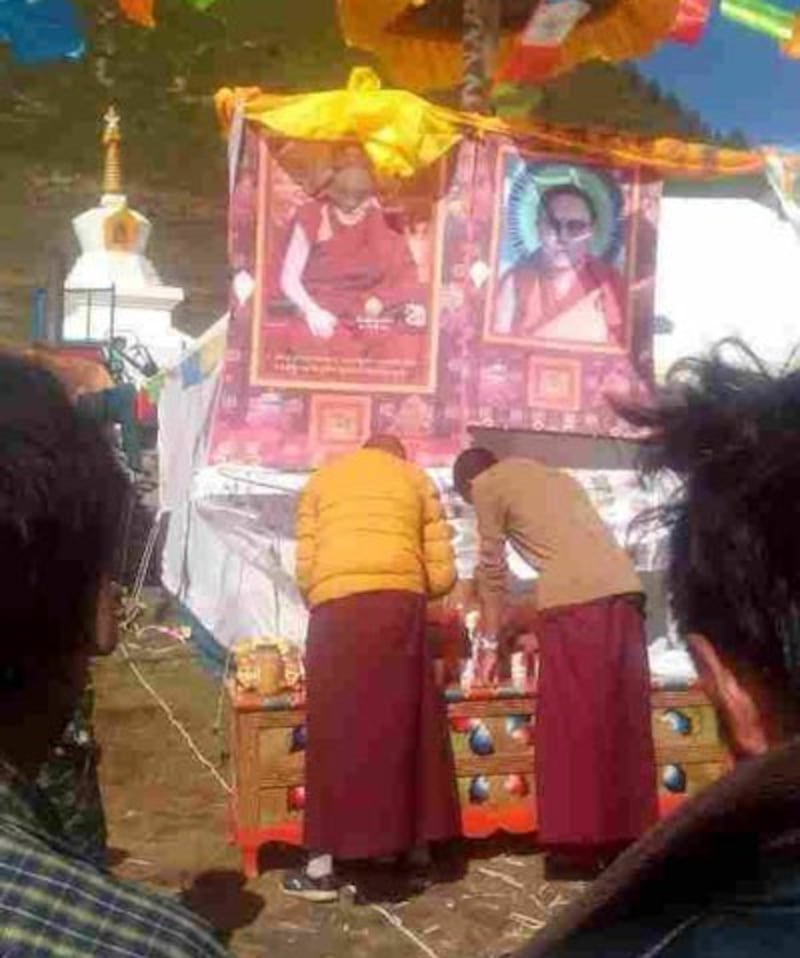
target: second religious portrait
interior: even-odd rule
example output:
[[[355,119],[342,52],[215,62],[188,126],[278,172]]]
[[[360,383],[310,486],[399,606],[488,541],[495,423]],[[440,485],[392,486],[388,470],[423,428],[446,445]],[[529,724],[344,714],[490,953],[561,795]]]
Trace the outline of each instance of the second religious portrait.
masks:
[[[486,341],[565,350],[623,352],[629,348],[632,322],[630,298],[635,235],[636,191],[635,173],[612,171],[591,166],[543,161],[509,149],[499,151],[497,203],[491,282],[484,327]]]

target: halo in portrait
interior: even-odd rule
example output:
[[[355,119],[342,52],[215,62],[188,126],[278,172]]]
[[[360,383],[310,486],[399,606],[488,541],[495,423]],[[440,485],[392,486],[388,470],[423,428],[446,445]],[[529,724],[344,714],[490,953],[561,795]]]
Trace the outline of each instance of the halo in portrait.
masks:
[[[533,162],[517,157],[507,165],[505,186],[506,198],[505,224],[501,259],[503,268],[508,268],[520,259],[527,258],[537,251],[540,244],[537,221],[542,195],[552,188],[570,185],[584,191],[591,200],[596,216],[591,247],[592,254],[613,263],[619,254],[623,241],[622,213],[624,206],[622,192],[618,183],[604,172],[580,165]]]

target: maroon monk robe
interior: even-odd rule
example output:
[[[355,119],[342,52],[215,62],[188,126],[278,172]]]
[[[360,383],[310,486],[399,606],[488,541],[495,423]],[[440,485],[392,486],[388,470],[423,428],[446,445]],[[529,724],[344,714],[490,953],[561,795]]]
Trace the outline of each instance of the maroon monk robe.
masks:
[[[425,304],[428,298],[427,291],[419,281],[418,271],[405,236],[389,224],[383,211],[376,205],[369,208],[356,224],[346,225],[340,222],[332,205],[313,202],[305,205],[298,211],[296,222],[303,230],[310,245],[310,255],[302,277],[303,286],[320,307],[329,311],[338,318],[353,318],[362,315],[366,301],[373,297],[380,300],[385,311],[408,304]]]
[[[402,591],[378,591],[357,594],[324,603],[311,611],[306,654],[307,680],[307,723],[305,845],[313,853],[329,853],[339,860],[379,857],[399,853],[426,842],[450,838],[459,833],[459,810],[444,702],[435,685],[431,650],[426,640],[426,597]]]
[[[594,329],[599,318],[604,325],[604,332],[599,341],[609,343],[622,343],[624,304],[624,286],[618,271],[601,259],[592,257],[572,274],[572,283],[562,295],[557,294],[555,284],[543,268],[539,259],[534,256],[530,261],[516,266],[512,274],[515,290],[516,308],[510,335],[526,338],[543,338],[562,339],[577,343],[598,341]]]
[[[535,767],[540,843],[547,846],[598,846],[622,844],[638,837],[657,820],[656,769],[651,725],[650,688],[643,616],[633,600],[622,597],[615,597],[543,611],[536,624],[540,661],[535,733]]]

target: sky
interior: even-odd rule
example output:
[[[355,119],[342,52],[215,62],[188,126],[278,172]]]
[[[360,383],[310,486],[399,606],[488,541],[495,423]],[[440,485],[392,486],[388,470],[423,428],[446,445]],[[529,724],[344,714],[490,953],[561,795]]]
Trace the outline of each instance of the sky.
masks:
[[[776,40],[721,17],[716,0],[715,9],[704,36],[695,47],[687,47],[673,43],[664,44],[654,55],[637,63],[648,78],[657,80],[662,89],[675,95],[688,107],[698,111],[705,122],[721,134],[740,129],[755,143],[800,148],[800,60],[790,60],[782,54]],[[800,0],[773,0],[774,4],[800,13]]]

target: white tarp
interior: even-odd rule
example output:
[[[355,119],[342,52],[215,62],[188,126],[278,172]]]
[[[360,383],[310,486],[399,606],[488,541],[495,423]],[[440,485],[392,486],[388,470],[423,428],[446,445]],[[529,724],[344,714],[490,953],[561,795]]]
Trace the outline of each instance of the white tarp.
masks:
[[[298,645],[304,645],[307,615],[294,581],[294,516],[298,494],[309,474],[276,472],[257,467],[218,466],[199,471],[194,478],[190,499],[171,516],[163,562],[163,581],[223,647],[229,648],[238,639],[277,634]],[[631,520],[657,503],[661,492],[641,487],[632,471],[575,471],[619,542],[631,550],[641,570],[660,568],[664,557],[663,532],[650,528],[634,536],[631,532]],[[460,575],[468,578],[474,567],[478,547],[472,510],[458,499],[452,488],[449,470],[429,471],[440,490],[454,533],[454,546]],[[521,580],[533,578],[530,570],[523,561],[510,552],[512,573]]]
[[[281,635],[296,643],[303,643],[305,634],[306,613],[290,572],[293,562],[293,543],[261,522],[258,499],[247,503],[222,496],[189,501],[171,514],[163,558],[163,583],[201,623],[219,645],[226,649],[242,638]]]
[[[656,281],[656,313],[673,323],[673,332],[655,337],[654,348],[657,372],[662,375],[675,360],[702,353],[718,341],[729,336],[740,336],[764,361],[777,366],[784,364],[800,339],[800,302],[796,279],[800,270],[800,242],[793,226],[764,205],[749,199],[717,199],[668,197],[663,200],[660,213]]]
[[[158,405],[159,503],[161,510],[168,511],[178,509],[188,501],[195,473],[206,464],[208,443],[228,327],[228,316],[223,316],[204,333],[176,366],[162,374]]]

